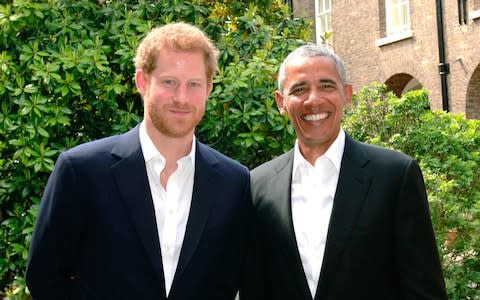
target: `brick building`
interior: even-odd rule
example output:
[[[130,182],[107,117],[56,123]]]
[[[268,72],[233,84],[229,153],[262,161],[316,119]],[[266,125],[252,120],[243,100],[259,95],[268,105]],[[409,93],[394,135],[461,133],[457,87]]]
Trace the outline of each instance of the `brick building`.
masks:
[[[344,60],[355,91],[374,81],[386,83],[389,88],[398,95],[407,91],[423,87],[431,91],[431,108],[447,110],[456,113],[462,113],[468,118],[480,118],[480,0],[367,0],[363,1],[345,0],[289,0],[288,4],[292,6],[294,15],[311,18],[314,26],[312,39],[320,43],[325,32],[332,32],[332,37],[327,41]]]

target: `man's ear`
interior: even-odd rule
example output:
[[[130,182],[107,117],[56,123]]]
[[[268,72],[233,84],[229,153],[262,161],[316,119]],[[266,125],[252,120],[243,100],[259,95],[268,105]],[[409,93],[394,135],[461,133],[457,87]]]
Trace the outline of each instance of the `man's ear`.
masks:
[[[278,109],[280,113],[280,114],[284,115],[283,114],[287,113],[285,100],[281,91],[277,90],[274,93],[275,99],[277,106]]]
[[[148,78],[146,74],[141,69],[137,69],[135,73],[135,82],[137,89],[142,96],[144,96],[146,92],[148,84]]]
[[[211,80],[210,79],[207,83],[207,95],[211,95],[210,94],[213,89],[213,81]]]
[[[351,84],[347,84],[344,89],[345,96],[345,100],[344,107],[350,107],[352,104],[353,88]]]

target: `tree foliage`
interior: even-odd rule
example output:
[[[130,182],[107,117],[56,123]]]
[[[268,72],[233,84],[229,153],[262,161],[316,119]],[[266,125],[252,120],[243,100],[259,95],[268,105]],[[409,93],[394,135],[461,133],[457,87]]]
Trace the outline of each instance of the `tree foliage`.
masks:
[[[132,61],[136,47],[147,31],[156,26],[174,21],[183,21],[198,25],[214,40],[221,52],[218,72],[205,117],[196,134],[199,139],[251,167],[281,152],[292,143],[292,135],[284,131],[290,126],[277,114],[271,92],[274,88],[276,68],[285,55],[310,35],[306,21],[292,18],[287,8],[278,1],[212,1],[204,0],[126,1],[51,0],[43,1],[16,0],[0,2],[0,182],[0,291],[6,291],[10,297],[21,299],[29,293],[25,288],[24,277],[25,263],[38,205],[48,177],[60,152],[80,143],[127,131],[139,122],[143,113],[142,102],[133,82],[134,67]]]
[[[430,111],[428,94],[426,90],[412,91],[399,98],[387,92],[385,85],[375,84],[364,88],[355,95],[353,109],[348,112],[344,126],[353,137],[359,140],[398,150],[411,156],[418,160],[423,172],[428,194],[432,218],[442,259],[444,274],[450,299],[480,299],[480,145],[480,120],[466,120],[463,116],[446,113],[442,111]]]
[[[294,144],[294,132],[287,118],[279,115],[273,97],[277,68],[287,53],[310,38],[308,21],[292,18],[286,6],[275,0],[249,1],[217,0],[112,1],[66,0],[41,0],[0,1],[0,145],[0,288],[12,299],[25,299],[28,295],[24,280],[25,263],[38,205],[48,177],[60,152],[80,143],[127,131],[139,122],[143,113],[142,102],[133,82],[133,54],[140,40],[151,27],[179,20],[195,24],[204,29],[220,49],[219,71],[215,79],[214,89],[207,103],[207,112],[196,133],[199,139],[250,167],[254,166],[284,152]],[[427,91],[412,92],[399,99],[386,91],[383,85],[363,89],[356,95],[353,109],[346,114],[345,127],[354,138],[405,152],[419,160],[426,180],[434,224],[443,258],[444,270],[451,299],[478,299],[480,280],[479,252],[480,214],[479,121],[466,121],[462,116],[430,111]]]

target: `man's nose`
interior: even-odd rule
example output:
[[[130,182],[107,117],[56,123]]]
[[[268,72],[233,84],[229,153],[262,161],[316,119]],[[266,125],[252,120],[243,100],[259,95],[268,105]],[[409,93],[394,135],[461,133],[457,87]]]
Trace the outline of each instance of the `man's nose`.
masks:
[[[177,87],[175,91],[175,100],[179,102],[184,102],[188,100],[188,84],[186,84],[180,83]]]
[[[323,101],[322,100],[321,90],[320,92],[320,90],[316,88],[312,88],[310,91],[310,92],[306,101],[308,104],[312,104]]]

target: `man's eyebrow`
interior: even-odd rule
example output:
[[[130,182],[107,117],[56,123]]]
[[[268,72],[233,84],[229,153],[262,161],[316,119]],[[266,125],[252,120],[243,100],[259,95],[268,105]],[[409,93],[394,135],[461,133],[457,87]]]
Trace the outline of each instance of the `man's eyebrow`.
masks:
[[[320,78],[319,83],[325,84],[326,83],[332,84],[336,86],[337,85],[336,81],[335,81],[331,79],[321,79]]]

